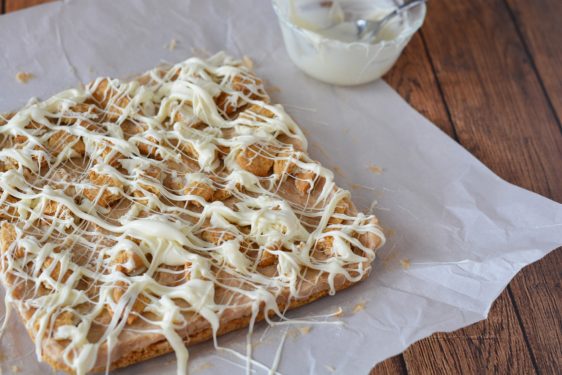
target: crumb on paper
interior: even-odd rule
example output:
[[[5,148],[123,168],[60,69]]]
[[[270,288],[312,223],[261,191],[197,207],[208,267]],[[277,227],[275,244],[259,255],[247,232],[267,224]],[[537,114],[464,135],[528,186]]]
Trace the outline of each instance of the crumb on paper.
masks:
[[[17,373],[21,372],[21,370],[18,366],[14,365],[10,367],[12,368],[11,369],[12,373]]]
[[[369,171],[375,174],[382,174],[383,170],[383,168],[377,165],[373,164],[370,166],[369,167]]]
[[[252,70],[254,66],[254,62],[253,61],[249,56],[245,55],[244,55],[242,59],[242,62],[243,66],[244,66],[250,70]]]
[[[209,369],[213,367],[213,364],[209,362],[206,362],[197,367],[192,371],[190,371],[190,373],[194,373]]]
[[[28,72],[18,72],[15,77],[18,82],[24,84],[26,83],[33,78],[34,78],[33,74]]]
[[[286,336],[293,339],[297,338],[300,334],[300,332],[298,328],[293,328],[295,327],[288,329],[286,333]]]
[[[331,373],[335,373],[336,369],[334,366],[328,365],[324,365],[325,369]]]
[[[406,258],[400,260],[400,263],[403,269],[406,270],[410,268],[411,267],[411,263],[410,259]]]
[[[352,309],[353,314],[355,314],[359,312],[364,310],[366,302],[365,301],[361,301],[354,306],[353,311]]]
[[[302,326],[304,327],[299,327],[298,330],[300,331],[301,335],[305,335],[310,333],[312,329],[312,327],[308,326]]]
[[[171,51],[175,50],[177,46],[178,41],[174,38],[172,38],[169,42],[164,45],[165,48]]]

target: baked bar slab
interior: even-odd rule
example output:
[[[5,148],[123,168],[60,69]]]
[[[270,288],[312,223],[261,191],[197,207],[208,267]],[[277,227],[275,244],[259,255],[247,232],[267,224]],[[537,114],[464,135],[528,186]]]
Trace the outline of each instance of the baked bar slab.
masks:
[[[83,88],[66,91],[0,118],[0,210],[1,280],[36,345],[38,356],[55,368],[81,374],[126,366],[174,350],[178,359],[178,373],[186,373],[188,346],[273,316],[282,317],[288,309],[303,305],[360,281],[368,275],[376,250],[385,240],[375,217],[358,213],[346,191],[335,186],[332,173],[307,156],[305,136],[280,105],[272,105],[262,83],[244,64],[221,53],[206,60],[192,58],[173,66],[157,68],[130,82],[101,77]]]

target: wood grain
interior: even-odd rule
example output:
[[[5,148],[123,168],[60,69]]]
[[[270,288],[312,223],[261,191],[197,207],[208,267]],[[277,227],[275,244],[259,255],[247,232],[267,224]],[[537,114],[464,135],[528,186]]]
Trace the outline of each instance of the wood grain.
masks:
[[[543,0],[530,2],[526,0],[507,0],[507,3],[512,11],[519,31],[531,55],[544,87],[558,118],[560,125],[562,118],[562,75],[561,71],[562,57],[562,0]]]
[[[508,10],[502,1],[484,1],[456,2],[433,0],[433,9],[423,31],[431,58],[458,136],[461,143],[504,179],[562,202],[562,137],[554,114],[511,18]],[[509,287],[524,329],[523,333],[539,370],[549,373],[560,367],[559,347],[561,342],[560,303],[556,298],[560,290],[560,252],[550,255],[538,264],[527,268]],[[533,290],[540,284],[540,292]]]
[[[501,370],[514,370],[514,367],[506,367],[510,363],[534,371],[531,357],[527,350],[523,334],[519,326],[516,314],[507,291],[500,296],[499,303],[505,308],[492,310],[490,320],[452,334],[440,334],[414,345],[404,355],[408,372],[421,373],[442,373],[453,369],[446,366],[451,356],[457,358],[462,364],[458,365],[457,372],[472,369],[484,369],[491,362],[495,369],[499,369],[495,363],[499,363],[506,352],[505,348],[515,348],[517,359],[506,364]],[[419,34],[412,41],[395,67],[385,78],[410,104],[451,136],[456,136],[445,107],[438,84],[435,79],[429,59]],[[398,361],[398,356],[377,366],[372,372],[377,373],[384,373],[400,372],[403,367]],[[421,355],[429,359],[425,362],[420,362],[416,359]],[[447,352],[436,350],[435,345],[447,348]],[[494,340],[486,339],[491,335],[487,332],[494,332]],[[505,321],[511,322],[510,326],[499,324]],[[459,340],[459,337],[470,337],[470,340]],[[479,344],[478,351],[474,351],[475,343]],[[486,356],[480,355],[486,352]]]
[[[446,334],[440,333],[434,335],[417,343],[403,353],[406,362],[408,374],[532,374],[536,373],[529,353],[526,346],[508,294],[503,293],[494,304],[487,320],[458,331]]]
[[[511,303],[508,292],[504,292],[498,301],[504,308],[500,310],[492,310],[490,320],[457,332],[453,336],[449,334],[440,334],[414,345],[403,355],[409,372],[420,373],[432,372],[437,373],[451,373],[452,368],[447,365],[451,357],[456,357],[460,363],[456,372],[472,370],[485,369],[489,360],[497,367],[506,351],[515,348],[516,361],[505,362],[506,366],[511,363],[520,366],[519,360],[529,369],[533,371],[533,359],[528,351],[523,333],[519,327],[516,312]],[[414,38],[395,68],[385,78],[410,104],[452,136],[456,135],[451,125],[440,95],[440,89],[435,79],[420,38]],[[386,368],[396,369],[396,362],[378,366],[376,370],[383,369],[382,373],[386,373]],[[508,327],[496,323],[505,321],[512,323]],[[494,340],[488,340],[489,332],[495,332]],[[416,359],[421,356],[429,359],[425,362],[421,362]],[[509,370],[513,373],[514,367],[503,367],[502,370]],[[478,351],[474,351],[475,342],[479,343]],[[469,340],[459,340],[459,337],[472,338]],[[441,348],[447,348],[447,352],[438,349],[434,346]]]
[[[408,374],[405,363],[402,355],[398,355],[384,361],[380,363],[372,369],[369,375],[387,375]]]
[[[53,0],[4,0],[5,2],[5,11],[6,13],[15,11],[26,8],[32,6],[46,3],[51,1]]]
[[[456,138],[455,132],[448,116],[446,108],[437,82],[423,42],[420,34],[416,34],[406,48],[398,61],[391,71],[384,76],[384,80],[391,86],[413,107],[451,137]]]
[[[540,334],[527,335],[527,339],[531,347],[535,348],[534,353],[538,367],[545,373],[556,373],[560,370],[562,359],[561,333],[562,329],[562,288],[560,284],[562,259],[560,248],[556,253],[528,267],[529,269],[516,276],[512,283],[512,291],[521,320],[526,332],[540,332]],[[518,0],[506,0],[519,31],[537,71],[539,78],[557,118],[559,127],[562,122],[562,24],[559,19],[562,14],[562,0],[544,0],[533,2]],[[544,321],[552,323],[545,326]],[[555,199],[561,200],[558,195]]]
[[[437,124],[450,135],[456,135],[447,118],[446,110],[439,95],[439,88],[436,88],[436,82],[426,59],[423,46],[419,38],[414,38],[394,69],[385,78],[396,90],[418,110],[432,121]],[[519,348],[521,352],[517,352],[517,358],[523,360],[527,364],[532,363],[533,358],[526,352],[525,337],[520,329],[515,331],[511,329],[493,341],[486,340],[480,349],[487,353],[498,354],[496,359],[500,359],[499,353],[502,353],[503,348]],[[439,345],[449,347],[453,345],[456,349],[450,350],[449,355],[455,355],[474,366],[484,368],[483,357],[478,355],[474,356],[468,341],[459,343],[457,339],[452,340],[446,335],[441,335]],[[433,347],[424,341],[413,346],[411,350],[419,354],[418,348],[423,352],[431,353],[432,360],[426,363],[445,363],[443,355],[436,354]],[[458,335],[465,335],[472,337],[487,337],[482,333],[490,330],[487,322],[459,331]],[[509,318],[518,323],[516,310],[509,307],[510,301],[507,291],[499,298],[508,305]],[[405,356],[409,371],[411,362],[415,361],[415,356]],[[418,363],[416,370],[424,371],[437,370],[433,367],[421,368]],[[493,314],[499,314],[493,309],[490,321],[496,318]],[[543,335],[532,335],[533,338],[542,339]],[[546,350],[548,356],[557,350]],[[546,293],[554,289],[544,288]],[[548,272],[549,276],[557,273]],[[394,364],[385,366],[392,368]],[[558,278],[550,277],[551,281]],[[529,318],[534,314],[527,314]],[[549,363],[556,364],[556,360]],[[439,370],[445,370],[442,366]],[[553,302],[552,298],[547,300]],[[549,321],[554,322],[551,317]]]
[[[523,326],[526,338],[539,371],[545,374],[559,374],[562,367],[562,287],[561,283],[562,277],[562,252],[560,248],[542,260],[529,266],[517,275],[510,284],[510,288],[518,315]]]
[[[501,0],[454,1],[435,0],[423,31],[431,57],[460,141],[465,147],[503,178],[511,182],[544,195],[562,200],[562,169],[559,164],[562,159],[562,138],[555,118],[548,104],[509,15]]]

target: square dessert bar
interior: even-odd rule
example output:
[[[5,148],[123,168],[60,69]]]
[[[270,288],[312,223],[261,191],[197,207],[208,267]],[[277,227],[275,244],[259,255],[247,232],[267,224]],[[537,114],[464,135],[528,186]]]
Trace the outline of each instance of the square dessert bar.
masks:
[[[0,117],[0,277],[11,306],[17,310],[35,344],[38,357],[56,369],[81,374],[122,367],[172,351],[178,356],[178,373],[186,373],[188,346],[275,316],[283,318],[286,311],[355,284],[369,275],[376,250],[385,240],[375,216],[358,213],[347,192],[335,186],[333,174],[307,155],[305,136],[280,105],[272,105],[262,82],[242,62],[220,53],[208,59],[191,58],[176,65],[157,68],[129,82],[100,77],[83,88],[72,89]]]

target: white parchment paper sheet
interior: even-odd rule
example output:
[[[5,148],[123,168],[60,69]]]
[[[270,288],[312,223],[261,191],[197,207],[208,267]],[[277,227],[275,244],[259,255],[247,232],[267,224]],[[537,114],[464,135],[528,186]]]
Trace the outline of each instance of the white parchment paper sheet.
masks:
[[[383,82],[352,88],[335,88],[310,79],[291,64],[283,46],[279,29],[270,2],[265,0],[212,1],[178,0],[85,0],[50,4],[0,17],[0,111],[15,110],[34,95],[43,98],[101,75],[128,77],[148,69],[163,61],[177,62],[203,50],[213,52],[225,50],[236,56],[252,56],[258,74],[282,91],[272,90],[274,101],[283,104],[308,134],[311,155],[339,172],[338,182],[349,189],[357,183],[374,189],[353,189],[354,199],[361,209],[367,210],[374,199],[379,200],[375,211],[385,227],[395,233],[381,252],[370,278],[356,287],[293,312],[291,318],[331,313],[341,306],[344,310],[345,326],[315,325],[308,335],[289,333],[282,353],[279,371],[284,374],[323,373],[366,374],[373,365],[403,350],[412,343],[437,331],[451,331],[485,318],[492,303],[519,270],[562,244],[562,205],[503,181],[414,110]],[[35,360],[32,344],[20,323],[13,320],[1,343],[5,371],[15,365],[25,373],[41,373],[49,368]],[[197,374],[230,374],[243,372],[244,363],[224,352],[217,353],[209,343],[192,348],[190,369]],[[256,359],[268,365],[272,363],[285,327],[266,329],[263,323],[254,335]],[[172,374],[176,370],[173,354],[123,370],[119,374]],[[245,332],[238,332],[219,339],[221,345],[244,352]],[[36,77],[24,86],[14,78],[19,70],[33,73]],[[381,174],[372,173],[369,169],[373,164],[384,168]],[[411,267],[404,270],[399,260],[410,259]],[[178,42],[174,51],[164,47],[173,39]],[[365,310],[353,313],[354,306],[364,303]],[[256,373],[265,372],[254,366]]]

